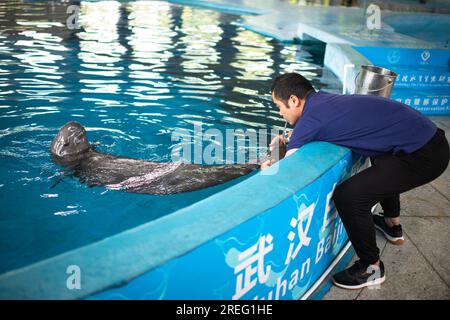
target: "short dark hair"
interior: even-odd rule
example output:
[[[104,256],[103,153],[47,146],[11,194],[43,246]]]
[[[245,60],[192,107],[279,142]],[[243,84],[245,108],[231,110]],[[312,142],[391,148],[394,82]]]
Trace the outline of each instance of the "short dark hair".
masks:
[[[281,100],[286,103],[291,95],[295,95],[300,99],[304,99],[311,90],[314,91],[312,84],[306,78],[301,75],[297,73],[287,73],[277,77],[274,81],[272,87],[272,92],[276,98]]]

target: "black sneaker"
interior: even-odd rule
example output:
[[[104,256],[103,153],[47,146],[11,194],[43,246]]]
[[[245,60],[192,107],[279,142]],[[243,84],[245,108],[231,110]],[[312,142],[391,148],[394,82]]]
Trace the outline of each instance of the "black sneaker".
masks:
[[[373,220],[376,228],[382,232],[389,242],[395,245],[400,245],[404,244],[405,241],[403,236],[402,227],[401,225],[397,225],[392,227],[390,227],[387,225],[383,216],[374,214],[373,216]]]
[[[364,264],[361,260],[357,260],[351,268],[346,269],[341,272],[334,275],[332,279],[334,284],[335,285],[341,288],[348,289],[359,289],[372,286],[379,285],[385,281],[385,277],[384,264],[380,259],[380,266]]]

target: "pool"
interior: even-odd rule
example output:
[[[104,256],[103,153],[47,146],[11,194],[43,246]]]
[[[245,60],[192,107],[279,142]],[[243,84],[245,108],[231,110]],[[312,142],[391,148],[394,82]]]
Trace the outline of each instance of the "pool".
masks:
[[[142,195],[110,190],[101,187],[89,188],[72,177],[63,175],[63,170],[52,162],[48,151],[53,138],[64,123],[73,119],[87,127],[89,140],[96,143],[98,151],[153,161],[170,161],[175,142],[170,139],[174,128],[183,128],[194,134],[194,125],[225,131],[229,129],[281,129],[284,124],[270,102],[270,86],[274,77],[288,71],[300,72],[311,80],[316,87],[336,91],[340,89],[339,81],[322,67],[324,47],[286,44],[238,27],[240,16],[159,1],[112,1],[80,2],[80,29],[69,30],[66,25],[68,4],[55,1],[25,1],[7,0],[0,3],[0,161],[2,169],[0,175],[0,274],[4,274],[97,242],[124,231],[161,218],[229,188],[247,177],[204,190],[167,196]],[[257,152],[264,155],[267,146],[259,145]]]

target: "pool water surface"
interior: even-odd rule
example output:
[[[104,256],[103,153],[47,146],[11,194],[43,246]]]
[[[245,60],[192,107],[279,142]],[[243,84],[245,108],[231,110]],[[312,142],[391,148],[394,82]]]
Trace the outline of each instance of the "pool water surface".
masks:
[[[63,170],[51,161],[49,147],[59,128],[68,121],[77,121],[86,127],[89,139],[102,152],[159,162],[171,161],[171,152],[176,144],[171,138],[175,129],[182,128],[193,134],[195,125],[224,131],[228,129],[281,129],[284,125],[270,100],[271,81],[284,72],[302,72],[317,88],[338,91],[339,83],[323,69],[323,47],[285,44],[237,26],[239,16],[158,1],[113,1],[77,2],[80,9],[79,29],[69,29],[66,24],[68,3],[56,1],[28,1],[6,0],[0,4],[0,259],[0,273],[4,273],[91,243],[171,213],[233,185],[245,177],[214,187],[194,192],[164,196],[135,194],[98,187],[91,188],[64,174]],[[267,146],[259,145],[257,152],[266,153]]]

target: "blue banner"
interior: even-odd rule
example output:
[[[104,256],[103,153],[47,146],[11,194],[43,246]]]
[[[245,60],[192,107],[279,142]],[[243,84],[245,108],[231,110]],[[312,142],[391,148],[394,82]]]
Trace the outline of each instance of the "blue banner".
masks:
[[[415,49],[409,48],[387,47],[353,47],[355,49],[375,64],[383,66],[385,65],[396,66],[414,66],[414,68],[436,68],[436,70],[448,70],[449,65],[450,53],[450,49]]]
[[[373,65],[383,67],[398,73],[391,96],[392,99],[406,104],[427,115],[450,115],[450,107],[449,103],[450,95],[450,74],[449,70],[450,56],[450,50],[427,49],[392,48],[378,47],[353,47],[371,61]]]

